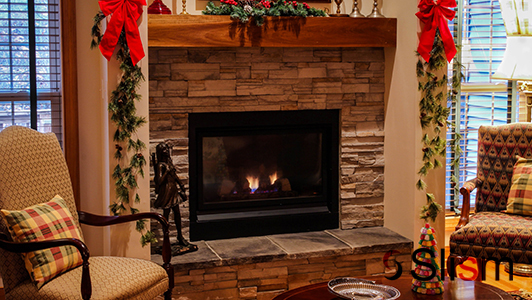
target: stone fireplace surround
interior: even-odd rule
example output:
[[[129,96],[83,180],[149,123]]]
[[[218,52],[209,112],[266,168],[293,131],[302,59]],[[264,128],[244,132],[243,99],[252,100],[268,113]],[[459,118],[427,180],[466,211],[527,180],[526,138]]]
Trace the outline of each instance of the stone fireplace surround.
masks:
[[[184,182],[188,187],[188,112],[226,112],[331,109],[341,109],[340,166],[340,229],[383,226],[384,120],[384,48],[183,48],[149,48],[150,123],[150,148],[164,140],[172,146],[173,160]],[[181,208],[185,234],[187,232],[188,203],[183,203]]]
[[[340,229],[303,233],[196,242],[199,251],[171,258],[175,271],[173,296],[182,300],[237,299],[270,300],[281,292],[311,283],[322,282],[340,276],[365,276],[384,273],[382,259],[386,252],[392,250],[400,251],[395,259],[408,267],[411,263],[410,255],[413,245],[411,241],[383,227],[384,119],[384,49],[367,47],[341,48],[248,48],[244,47],[224,48],[195,48],[149,47],[150,123],[150,151],[162,140],[172,145],[173,162],[188,189],[188,114],[194,112],[231,112],[332,109],[341,110],[339,205],[340,209]],[[188,237],[188,203],[182,203],[181,208],[184,235]],[[160,255],[152,255],[152,260],[158,263],[161,259]]]

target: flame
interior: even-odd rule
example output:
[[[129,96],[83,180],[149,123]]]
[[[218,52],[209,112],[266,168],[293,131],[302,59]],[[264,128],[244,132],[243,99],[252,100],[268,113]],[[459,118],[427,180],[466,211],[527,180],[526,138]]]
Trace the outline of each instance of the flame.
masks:
[[[269,176],[270,180],[270,184],[276,183],[274,182],[278,179],[277,174],[277,172],[273,173],[273,174]]]
[[[254,193],[255,191],[259,186],[259,181],[258,177],[249,176],[245,178],[248,180],[251,189],[251,193]]]
[[[254,176],[250,176],[252,175],[246,177],[247,181],[249,182],[249,186],[251,190],[251,193],[253,193],[258,189],[259,185],[259,178]],[[277,176],[277,172],[273,173],[274,174],[269,175],[270,183],[270,185],[274,183],[278,178]]]

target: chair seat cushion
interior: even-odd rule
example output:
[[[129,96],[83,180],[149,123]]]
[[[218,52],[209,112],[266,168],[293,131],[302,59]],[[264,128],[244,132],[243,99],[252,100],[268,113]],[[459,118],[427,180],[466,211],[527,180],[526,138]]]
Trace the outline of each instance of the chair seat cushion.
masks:
[[[471,216],[469,223],[460,229],[452,233],[450,237],[450,252],[455,255],[462,256],[469,256],[487,259],[491,258],[500,259],[504,257],[508,257],[515,263],[519,263],[532,264],[532,216],[527,216],[507,214],[498,212],[480,212]]]
[[[160,266],[150,261],[140,259],[119,257],[91,257],[89,261],[92,286],[92,295],[91,299],[153,299],[159,295],[163,294],[168,288],[168,277],[166,271]],[[81,278],[82,268],[78,267],[53,279],[38,290],[34,284],[28,280],[17,286],[6,295],[6,299],[81,299]]]

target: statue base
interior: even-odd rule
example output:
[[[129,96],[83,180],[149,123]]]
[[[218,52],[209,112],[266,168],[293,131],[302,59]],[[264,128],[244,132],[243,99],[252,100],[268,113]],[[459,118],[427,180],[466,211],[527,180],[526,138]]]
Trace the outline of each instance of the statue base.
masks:
[[[184,253],[194,252],[198,250],[198,246],[194,244],[182,245],[178,243],[172,243],[171,246],[171,256],[176,256],[186,254]],[[156,246],[153,252],[156,254],[161,254],[162,256],[162,246]]]

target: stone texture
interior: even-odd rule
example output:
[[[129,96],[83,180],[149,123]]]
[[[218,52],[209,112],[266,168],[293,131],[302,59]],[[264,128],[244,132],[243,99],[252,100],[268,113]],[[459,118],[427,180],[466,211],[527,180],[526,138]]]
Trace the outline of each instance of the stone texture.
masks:
[[[188,137],[188,114],[194,112],[254,111],[281,110],[341,109],[341,129],[340,194],[339,204],[347,209],[341,209],[341,228],[379,226],[383,224],[382,210],[369,214],[368,206],[383,204],[384,144],[384,52],[382,48],[252,48],[186,48],[182,49],[150,48],[150,76],[149,80],[150,96],[150,139],[170,140]],[[173,150],[174,161],[182,178],[188,179],[188,142],[181,148]],[[188,221],[183,220],[183,231],[188,233]],[[360,207],[360,213],[353,213]],[[189,209],[186,203],[184,209]]]
[[[398,250],[390,259],[390,268],[394,267],[396,261],[401,262],[405,272],[409,272],[411,263],[411,253],[413,249],[413,242],[385,228],[374,227],[348,230],[332,230],[294,234],[273,235],[259,238],[255,237],[202,242],[197,242],[199,251],[171,258],[175,273],[175,285],[172,296],[176,299],[202,300],[215,299],[221,300],[238,299],[271,300],[277,295],[287,290],[314,283],[327,281],[337,277],[357,277],[381,274],[392,269],[386,270],[382,260],[388,250]],[[268,257],[268,261],[262,261],[265,253],[284,253]],[[152,260],[160,264],[163,263],[159,255],[152,255]],[[253,258],[256,254],[260,258]],[[213,264],[213,260],[218,262]]]
[[[350,247],[341,241],[330,235],[325,232],[306,232],[304,233],[300,233],[276,235],[270,236],[270,239],[287,253],[295,257],[302,254],[309,253],[319,253],[327,251],[330,253],[341,254],[345,254],[350,252]]]
[[[286,253],[266,237],[250,237],[248,238],[239,238],[223,240],[206,241],[207,245],[213,249],[215,249],[217,255],[224,260],[229,261],[237,261],[258,262],[271,259],[277,257],[285,256]]]

